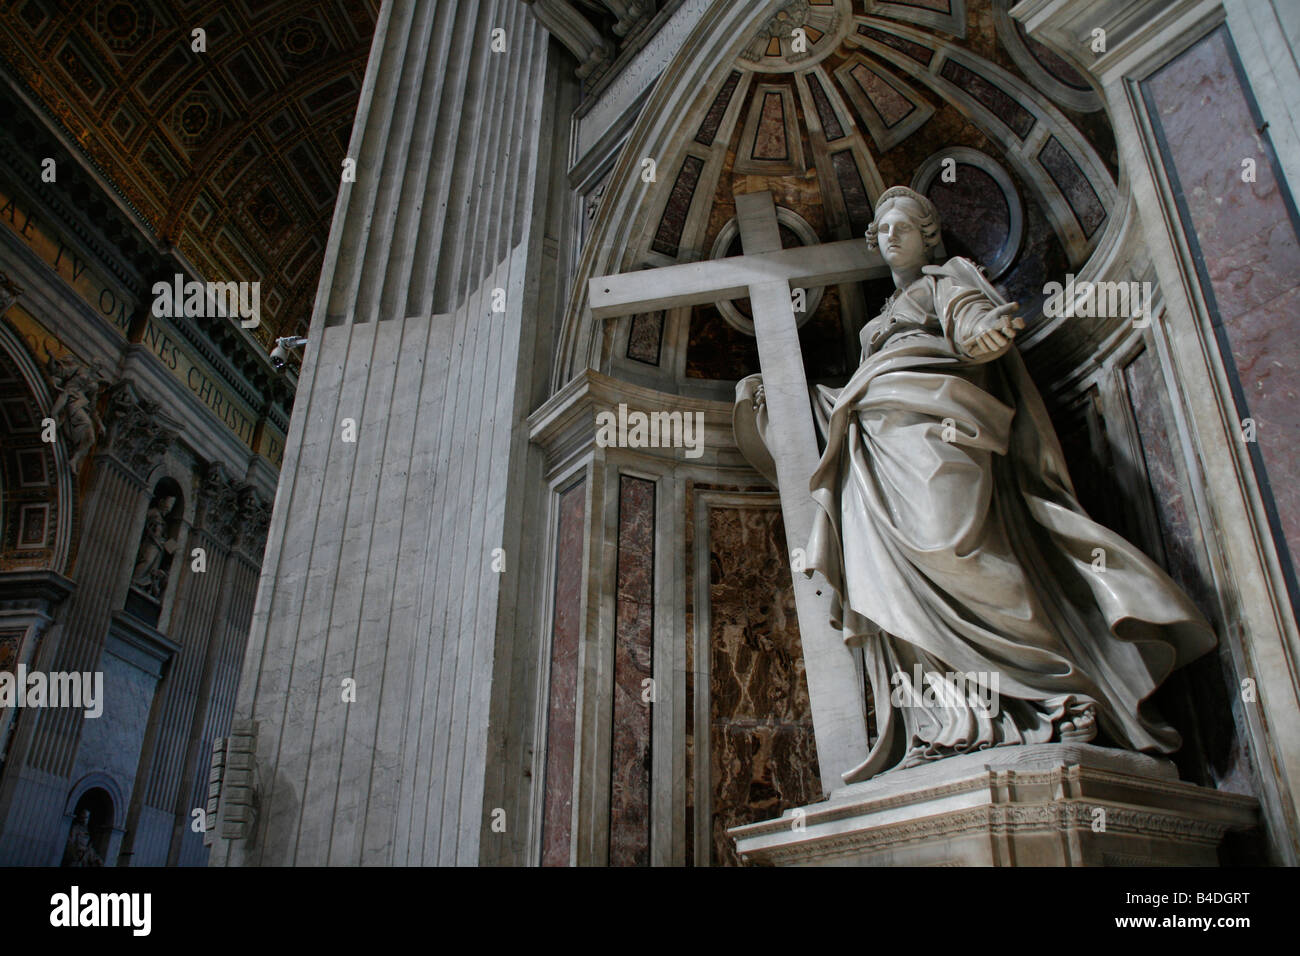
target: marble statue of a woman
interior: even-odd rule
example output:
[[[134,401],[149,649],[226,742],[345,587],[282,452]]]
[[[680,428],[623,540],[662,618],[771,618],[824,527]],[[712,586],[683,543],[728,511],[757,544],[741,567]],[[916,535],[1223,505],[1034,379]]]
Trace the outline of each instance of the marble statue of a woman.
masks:
[[[1087,741],[1154,753],[1170,753],[1180,745],[1179,734],[1150,709],[1148,698],[1170,672],[1215,647],[1210,625],[1167,575],[1132,544],[1087,517],[1075,495],[1052,424],[1012,340],[1022,324],[973,262],[960,258],[928,265],[939,238],[939,216],[928,199],[902,186],[882,193],[866,237],[892,271],[896,291],[862,331],[862,362],[843,389],[820,388],[816,402],[827,445],[810,487],[819,508],[807,550],[807,573],[821,572],[833,588],[833,622],[850,645],[861,645],[874,696],[878,736],[862,764],[844,775],[848,783],[929,760],[1002,745]]]

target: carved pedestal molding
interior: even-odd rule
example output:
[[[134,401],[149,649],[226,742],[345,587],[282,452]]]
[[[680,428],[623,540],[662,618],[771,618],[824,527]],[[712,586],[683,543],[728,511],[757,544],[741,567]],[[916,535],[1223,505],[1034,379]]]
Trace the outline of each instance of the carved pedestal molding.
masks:
[[[992,749],[888,774],[837,791],[825,802],[787,812],[782,818],[728,830],[743,860],[759,865],[982,866],[1217,865],[1217,848],[1228,831],[1253,828],[1258,806],[1253,798],[1178,782],[1173,764],[1145,755],[1087,745],[1046,744]]]

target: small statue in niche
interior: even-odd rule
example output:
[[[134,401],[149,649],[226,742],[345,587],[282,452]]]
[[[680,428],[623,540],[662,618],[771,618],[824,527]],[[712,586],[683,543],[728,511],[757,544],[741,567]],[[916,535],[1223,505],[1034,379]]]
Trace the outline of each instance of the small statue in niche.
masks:
[[[167,577],[167,572],[162,566],[164,555],[173,554],[179,545],[179,540],[167,538],[167,520],[175,505],[175,497],[163,496],[152,503],[146,515],[145,525],[132,576],[132,586],[156,600],[160,601]]]
[[[61,867],[102,867],[104,861],[94,846],[90,829],[90,812],[86,809],[82,809],[77,812],[70,831],[61,863]]]
[[[78,472],[82,461],[106,430],[96,411],[101,390],[110,383],[98,365],[92,371],[68,357],[56,358],[47,351],[46,371],[57,397],[51,409],[51,415],[63,428],[71,447],[69,465],[74,474]]]

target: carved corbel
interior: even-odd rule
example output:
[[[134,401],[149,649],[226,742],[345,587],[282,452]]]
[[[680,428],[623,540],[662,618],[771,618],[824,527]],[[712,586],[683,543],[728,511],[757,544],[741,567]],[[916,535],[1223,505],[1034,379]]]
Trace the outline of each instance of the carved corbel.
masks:
[[[530,7],[533,14],[546,30],[554,36],[575,56],[579,64],[575,74],[582,80],[594,80],[607,69],[614,59],[616,52],[613,43],[606,39],[594,25],[567,0],[524,0]]]
[[[634,32],[647,22],[654,14],[654,3],[650,0],[600,0],[601,4],[608,9],[618,18],[613,30],[619,36],[626,36]]]

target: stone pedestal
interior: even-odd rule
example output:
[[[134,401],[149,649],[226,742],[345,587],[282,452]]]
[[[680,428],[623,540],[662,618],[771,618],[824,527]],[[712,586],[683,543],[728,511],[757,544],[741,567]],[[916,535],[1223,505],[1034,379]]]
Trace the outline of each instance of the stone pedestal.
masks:
[[[835,791],[827,801],[789,811],[778,819],[730,829],[742,860],[761,865],[958,866],[1027,866],[1217,865],[1217,847],[1227,831],[1253,828],[1258,808],[1255,799],[1180,782],[1172,762],[1147,756],[1089,745],[1046,744],[993,749],[894,772]]]

